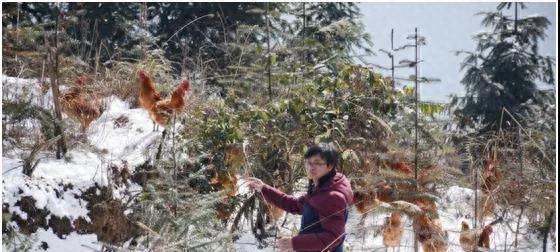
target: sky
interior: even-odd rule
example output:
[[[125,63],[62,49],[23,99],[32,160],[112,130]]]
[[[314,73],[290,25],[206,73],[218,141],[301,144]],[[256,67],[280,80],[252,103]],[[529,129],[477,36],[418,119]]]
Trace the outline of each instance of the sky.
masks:
[[[390,66],[390,59],[378,49],[391,49],[390,38],[391,29],[395,29],[394,40],[395,47],[407,43],[407,36],[414,33],[414,28],[418,28],[419,35],[426,37],[427,45],[419,48],[419,58],[424,61],[419,66],[419,76],[439,78],[441,82],[436,83],[422,84],[419,89],[420,99],[425,101],[448,102],[450,94],[463,95],[465,90],[460,82],[463,75],[460,71],[460,65],[464,56],[456,56],[453,51],[458,50],[474,51],[476,43],[471,37],[477,32],[486,30],[480,23],[483,17],[474,15],[479,12],[495,10],[498,3],[378,3],[359,3],[363,15],[362,19],[366,30],[372,37],[376,56],[366,58],[368,63]],[[519,9],[519,16],[538,14],[546,17],[552,22],[547,31],[547,37],[540,45],[540,54],[556,57],[556,14],[555,3],[533,3],[526,3],[527,9]],[[401,59],[414,59],[414,48],[396,53],[395,64]],[[397,69],[395,76],[407,77],[413,73],[414,69]],[[378,70],[386,74],[390,76],[390,71]],[[504,11],[513,15],[513,9]],[[554,88],[548,84],[545,88]]]

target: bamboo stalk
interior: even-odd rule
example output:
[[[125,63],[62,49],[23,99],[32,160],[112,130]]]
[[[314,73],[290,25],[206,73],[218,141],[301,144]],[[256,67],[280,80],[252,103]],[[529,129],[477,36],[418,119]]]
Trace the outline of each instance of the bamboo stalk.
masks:
[[[271,57],[270,38],[270,31],[269,10],[269,4],[267,1],[266,6],[265,14],[266,22],[267,38],[267,42],[268,60],[267,58],[268,64],[267,63],[268,90],[269,100],[273,99],[272,98],[271,75],[272,61]]]

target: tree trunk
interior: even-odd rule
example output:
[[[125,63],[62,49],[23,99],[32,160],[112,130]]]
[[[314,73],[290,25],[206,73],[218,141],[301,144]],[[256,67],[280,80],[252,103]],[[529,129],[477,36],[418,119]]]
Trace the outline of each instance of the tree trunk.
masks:
[[[524,163],[523,156],[522,134],[520,125],[518,125],[518,152],[520,163],[520,174],[523,175],[524,166],[523,161]]]
[[[67,150],[64,134],[61,123],[62,121],[61,108],[59,99],[60,95],[59,89],[58,76],[58,33],[60,17],[60,12],[58,8],[59,7],[55,7],[54,13],[56,17],[54,36],[54,46],[50,48],[49,38],[46,34],[45,40],[46,46],[49,50],[48,55],[48,65],[50,74],[50,81],[53,98],[54,108],[55,112],[54,129],[55,136],[60,136],[57,142],[56,158],[60,159],[66,154]]]
[[[306,80],[306,75],[307,55],[307,51],[305,46],[306,32],[307,28],[306,27],[306,5],[304,1],[302,4],[303,11],[302,22],[303,29],[302,30],[302,51],[303,49],[302,58],[302,84],[305,84]]]
[[[268,67],[267,71],[268,77],[268,92],[269,100],[272,100],[272,95],[271,78],[271,74],[272,62],[271,57],[270,38],[270,30],[269,11],[269,3],[266,3],[266,8],[265,12],[266,20],[267,40],[267,44],[268,56],[267,60],[268,62],[267,67]]]
[[[514,34],[517,35],[517,30],[518,14],[518,3],[516,2],[514,3],[515,7],[515,11],[514,24]]]
[[[415,185],[418,190],[418,182],[417,184],[418,176],[418,149],[417,151],[418,145],[418,41],[417,28],[415,28],[415,131],[414,152],[415,153],[414,160],[414,171]]]
[[[393,44],[394,38],[394,29],[391,29],[391,69],[392,91],[394,91],[395,85],[395,75],[394,58],[394,52],[395,54],[394,47],[394,42]]]
[[[418,134],[418,41],[417,28],[415,28],[415,132],[414,151],[415,155],[414,160],[414,182],[416,190],[418,190]],[[418,247],[418,240],[415,234],[414,247],[414,251],[417,252],[419,248]]]
[[[522,218],[523,214],[525,208],[522,205],[518,218],[516,226],[514,241],[514,248],[517,248],[518,244],[518,236],[520,228],[521,216]]]
[[[475,185],[474,192],[474,224],[473,226],[476,230],[478,223],[478,217],[477,219],[478,213],[478,170],[474,165],[473,167],[472,162],[471,160],[470,167],[474,173],[474,181]]]

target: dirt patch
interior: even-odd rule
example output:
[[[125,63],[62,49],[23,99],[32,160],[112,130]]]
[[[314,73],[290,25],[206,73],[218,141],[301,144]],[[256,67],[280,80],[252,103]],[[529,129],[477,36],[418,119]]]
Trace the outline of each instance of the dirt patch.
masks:
[[[70,219],[66,216],[62,217],[51,215],[51,216],[48,222],[48,226],[52,228],[54,234],[55,233],[59,238],[63,239],[66,235],[70,234],[73,230]]]
[[[88,202],[86,206],[87,210],[91,210],[92,206],[97,203],[100,202],[111,199],[112,197],[111,191],[110,191],[108,187],[102,187],[95,183],[95,185],[91,187],[90,187],[85,191],[82,193],[81,198],[87,201]]]
[[[136,167],[131,179],[134,182],[140,185],[144,188],[148,180],[154,179],[159,177],[159,174],[155,166],[151,165],[149,160]]]
[[[112,175],[112,182],[118,186],[124,185],[128,186],[131,175],[128,166],[128,162],[123,160],[122,162],[122,166],[120,168],[118,165],[114,164],[110,164],[110,167]]]
[[[35,204],[36,200],[30,196],[25,196],[18,200],[15,204],[15,206],[19,206],[21,210],[27,214],[27,218],[24,219],[20,216],[16,214],[12,215],[12,219],[11,220],[16,222],[18,226],[21,233],[29,235],[30,234],[35,233],[40,226],[46,230],[48,226],[46,218],[50,213],[48,210],[35,208]]]
[[[7,205],[3,204],[3,215],[9,216],[11,221],[15,221],[17,224],[21,233],[28,235],[34,233],[40,228],[47,230],[51,227],[54,234],[63,239],[69,234],[74,231],[80,234],[96,234],[99,241],[119,246],[131,238],[139,236],[141,233],[138,227],[124,215],[125,206],[118,200],[112,198],[111,190],[107,187],[102,187],[96,184],[79,195],[75,196],[88,201],[86,207],[89,211],[88,216],[91,221],[87,221],[81,217],[72,222],[67,216],[61,217],[53,215],[46,209],[39,209],[35,207],[36,200],[30,196],[23,196],[14,204],[27,214],[27,218],[25,219],[18,215],[9,212]],[[64,186],[63,190],[71,189],[71,186]],[[59,196],[63,192],[56,192]]]
[[[111,244],[115,244],[119,245],[133,237],[137,236],[141,233],[136,226],[125,216],[123,212],[125,210],[120,202],[116,200],[110,200],[95,204],[88,215],[91,220],[91,224],[88,225],[87,229],[93,233],[97,234],[98,240]]]
[[[79,218],[73,222],[76,231],[81,234],[95,233],[100,241],[111,244],[119,245],[133,237],[139,236],[140,232],[136,226],[124,215],[125,208],[121,202],[112,198],[112,194],[108,187],[101,187],[96,184],[95,186],[90,188],[83,193],[82,198],[88,201],[87,208],[89,211],[88,216],[92,222],[87,222],[84,218]]]
[[[7,203],[3,203],[2,206],[2,231],[3,233],[7,233],[9,231],[7,223],[11,218],[11,214],[8,209],[9,205]]]

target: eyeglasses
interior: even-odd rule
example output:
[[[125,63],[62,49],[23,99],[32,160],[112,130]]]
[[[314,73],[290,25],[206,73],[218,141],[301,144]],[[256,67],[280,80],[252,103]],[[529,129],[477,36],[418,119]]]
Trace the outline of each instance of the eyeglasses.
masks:
[[[325,165],[327,164],[323,162],[316,162],[310,163],[312,162],[305,161],[305,166],[308,167],[321,167]]]

